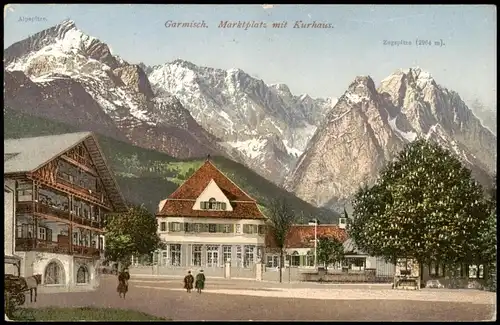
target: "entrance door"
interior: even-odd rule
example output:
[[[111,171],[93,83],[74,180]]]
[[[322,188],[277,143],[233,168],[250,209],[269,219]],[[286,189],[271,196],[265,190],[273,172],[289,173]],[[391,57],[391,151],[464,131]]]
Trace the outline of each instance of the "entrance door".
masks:
[[[207,267],[217,267],[219,263],[219,247],[217,246],[207,246]]]

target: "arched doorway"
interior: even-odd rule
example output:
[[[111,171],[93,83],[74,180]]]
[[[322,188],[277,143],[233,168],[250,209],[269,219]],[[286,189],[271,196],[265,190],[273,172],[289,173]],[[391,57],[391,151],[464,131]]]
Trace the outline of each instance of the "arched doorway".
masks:
[[[62,265],[59,261],[50,261],[52,262],[48,263],[45,269],[44,276],[44,284],[64,284],[65,282],[65,276],[64,269]]]
[[[300,256],[298,252],[296,251],[294,251],[291,255],[291,266],[294,267],[299,267],[300,265]]]
[[[87,267],[82,265],[78,268],[76,276],[76,283],[79,284],[84,284],[89,283],[90,279],[90,275]]]

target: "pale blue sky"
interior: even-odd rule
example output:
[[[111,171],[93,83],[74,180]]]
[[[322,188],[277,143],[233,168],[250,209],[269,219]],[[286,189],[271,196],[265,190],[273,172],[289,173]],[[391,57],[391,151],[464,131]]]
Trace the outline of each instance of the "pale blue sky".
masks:
[[[439,83],[458,92],[466,100],[479,99],[491,108],[496,108],[496,7],[483,5],[473,6],[362,5],[279,5],[269,10],[256,5],[41,5],[26,4],[4,9],[5,20],[4,31],[5,47],[30,35],[54,25],[67,18],[74,20],[79,29],[107,43],[114,53],[133,63],[143,62],[149,65],[160,64],[181,58],[199,65],[225,69],[240,68],[267,83],[286,83],[295,94],[307,93],[314,97],[341,96],[351,81],[358,75],[371,75],[377,83],[399,68],[418,66],[430,72]],[[289,21],[289,29],[220,29],[216,27],[221,20]],[[205,29],[167,29],[164,25],[167,20],[184,21],[205,20],[209,27]],[[335,29],[290,29],[295,20],[328,22],[334,24]],[[446,45],[442,47],[415,47],[416,38],[432,40],[442,39]],[[413,42],[411,46],[383,46],[383,40],[405,40]],[[41,22],[19,22],[19,17],[36,17],[47,18]]]

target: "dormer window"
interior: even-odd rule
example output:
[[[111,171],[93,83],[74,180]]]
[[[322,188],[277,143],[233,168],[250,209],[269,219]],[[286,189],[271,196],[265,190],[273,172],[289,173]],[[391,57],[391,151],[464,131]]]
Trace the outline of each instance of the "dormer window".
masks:
[[[204,201],[200,202],[200,208],[203,210],[226,210],[226,206],[227,206],[225,202],[219,202],[214,198],[210,198],[209,201]]]
[[[210,210],[214,210],[216,206],[216,202],[217,203],[215,198],[210,198],[209,201],[209,208]]]

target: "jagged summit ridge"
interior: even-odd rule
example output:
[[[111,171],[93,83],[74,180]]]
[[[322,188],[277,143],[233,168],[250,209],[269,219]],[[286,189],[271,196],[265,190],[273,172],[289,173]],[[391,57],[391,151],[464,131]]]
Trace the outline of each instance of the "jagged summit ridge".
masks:
[[[262,174],[275,181],[279,181],[283,171],[287,171],[304,150],[324,111],[333,108],[330,101],[321,101],[293,95],[285,84],[268,85],[261,79],[255,78],[243,70],[236,68],[226,70],[200,66],[180,59],[154,67],[148,75],[154,89],[166,91],[175,95],[190,112],[193,117],[206,129],[222,140],[222,144],[226,147],[236,149],[246,155],[248,164]]]
[[[382,167],[401,150],[405,143],[411,142],[419,137],[431,140],[450,150],[467,166],[473,170],[473,174],[483,183],[490,183],[488,173],[492,174],[496,169],[496,137],[484,127],[456,92],[447,89],[436,82],[431,74],[418,68],[400,69],[383,80],[377,90],[371,77],[362,76],[355,78],[311,140],[306,151],[286,180],[285,187],[306,201],[322,206],[335,206],[335,203],[348,201],[361,184],[371,184]]]

